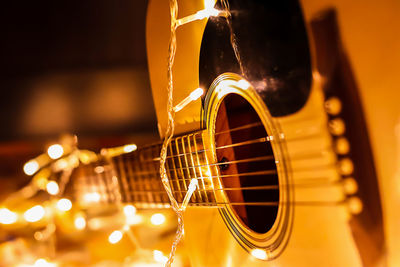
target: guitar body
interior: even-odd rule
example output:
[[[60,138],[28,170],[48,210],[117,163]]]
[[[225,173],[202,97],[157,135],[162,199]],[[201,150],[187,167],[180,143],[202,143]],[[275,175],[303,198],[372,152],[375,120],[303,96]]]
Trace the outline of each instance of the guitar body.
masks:
[[[232,13],[232,25],[243,66],[241,70],[231,46],[226,18],[213,18],[197,21],[181,26],[177,30],[177,52],[174,67],[174,104],[178,103],[199,86],[208,91],[202,101],[193,102],[175,116],[175,135],[204,130],[208,157],[214,164],[220,162],[220,155],[216,152],[219,140],[213,135],[226,127],[220,121],[234,116],[229,107],[236,104],[230,95],[235,94],[246,100],[254,110],[269,136],[279,180],[279,209],[254,209],[255,213],[268,213],[275,219],[271,222],[260,215],[261,222],[252,223],[250,215],[241,216],[241,209],[224,203],[237,197],[228,193],[216,197],[226,201],[219,207],[189,207],[185,213],[185,243],[193,266],[395,266],[400,260],[395,252],[400,249],[397,239],[400,234],[394,223],[400,219],[394,209],[400,202],[399,184],[395,184],[400,172],[396,167],[400,157],[399,136],[394,134],[400,115],[396,102],[399,96],[396,87],[400,80],[395,74],[399,70],[400,54],[390,54],[400,46],[400,38],[390,30],[400,26],[399,20],[394,19],[400,8],[398,3],[388,1],[378,7],[371,2],[357,5],[346,1],[287,1],[282,4],[267,4],[262,1],[229,1]],[[147,46],[151,83],[161,137],[165,133],[167,122],[166,106],[167,92],[167,63],[169,34],[169,1],[154,0],[149,3],[147,21]],[[179,1],[179,18],[195,13],[204,8],[202,1]],[[249,82],[251,88],[241,88],[238,83],[243,79]],[[224,176],[222,169],[214,168],[211,173]],[[252,197],[243,194],[242,201]],[[256,255],[257,250],[261,250],[266,254]],[[263,219],[268,227],[262,230]],[[372,34],[366,35],[366,28]]]

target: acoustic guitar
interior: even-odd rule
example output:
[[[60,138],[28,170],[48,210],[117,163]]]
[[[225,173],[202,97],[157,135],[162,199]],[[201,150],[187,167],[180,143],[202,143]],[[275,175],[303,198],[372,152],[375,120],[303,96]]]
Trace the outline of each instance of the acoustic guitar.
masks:
[[[192,266],[397,266],[400,261],[398,253],[399,217],[395,211],[400,199],[399,189],[399,135],[395,130],[399,121],[398,96],[400,35],[394,31],[400,24],[396,17],[400,9],[397,1],[373,2],[290,0],[280,1],[230,0],[230,17],[216,16],[182,25],[177,30],[177,51],[173,70],[175,105],[200,86],[207,92],[202,100],[191,104],[175,115],[176,136],[169,146],[166,166],[172,191],[178,202],[182,201],[192,178],[197,179],[199,184],[185,213],[185,244],[190,252]],[[113,159],[121,185],[122,200],[146,207],[169,204],[167,196],[163,191],[158,172],[159,143]],[[161,138],[167,129],[167,62],[170,31],[169,2],[162,0],[151,0],[148,7],[146,40],[151,83]],[[205,9],[203,1],[179,1],[179,19]],[[224,5],[217,1],[216,9],[224,9]]]
[[[378,7],[369,3],[358,6],[346,1],[237,1],[231,0],[229,17],[213,17],[192,22],[177,28],[177,51],[174,68],[174,98],[177,103],[199,86],[207,91],[202,100],[191,104],[176,114],[176,135],[169,146],[166,164],[171,189],[176,200],[181,203],[186,195],[190,181],[194,178],[199,182],[185,213],[185,246],[190,252],[191,265],[196,266],[394,266],[399,263],[396,221],[400,217],[394,212],[400,198],[395,178],[399,176],[396,166],[400,153],[396,151],[395,130],[399,115],[395,98],[399,78],[395,76],[400,56],[388,48],[399,47],[400,39],[389,30],[395,27],[387,24],[395,15],[400,9],[398,4],[388,2]],[[134,203],[136,207],[146,209],[169,208],[169,200],[160,181],[159,167],[161,143],[142,147],[130,153],[108,153],[96,176],[104,185],[100,201]],[[170,23],[168,1],[154,0],[149,3],[147,21],[147,48],[151,82],[161,137],[167,128],[166,100],[168,47]],[[203,1],[179,1],[179,18],[204,10]],[[356,29],[370,29],[371,36],[357,33]],[[380,94],[376,93],[380,80],[386,80]],[[378,52],[382,58],[381,67],[371,66],[379,59]],[[87,188],[77,192],[77,198],[88,192]],[[225,8],[218,1],[215,8]]]

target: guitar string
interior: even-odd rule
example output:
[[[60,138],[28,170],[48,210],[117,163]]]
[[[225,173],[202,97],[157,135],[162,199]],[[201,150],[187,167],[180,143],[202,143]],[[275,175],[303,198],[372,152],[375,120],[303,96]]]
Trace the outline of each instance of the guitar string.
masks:
[[[311,139],[311,137],[320,136],[322,136],[320,132],[315,132],[317,133],[313,133],[301,136],[295,136],[297,137],[278,139],[282,142],[289,142],[301,140],[307,138],[307,139]],[[251,128],[260,126],[263,123],[252,123],[243,126],[220,132],[218,132],[214,134],[215,136],[221,134],[228,133],[234,131]],[[130,154],[156,146],[156,147],[161,145],[158,143],[156,144],[150,145],[146,145],[136,151],[128,153],[126,154]],[[196,153],[196,150],[195,152],[182,153],[175,155],[165,157],[168,158],[172,158],[180,156],[188,155]],[[212,150],[210,149],[202,149],[197,151],[197,153],[201,153],[206,152]],[[152,161],[159,161],[160,159],[161,158],[157,157],[151,160]],[[172,142],[177,141],[175,140],[180,137],[178,137],[170,141]],[[263,137],[266,138],[271,138],[271,136],[267,136],[269,137]],[[216,147],[217,150],[220,147]],[[234,144],[231,145],[235,145],[235,142]],[[200,140],[202,139],[197,139]],[[230,147],[225,147],[228,148]]]

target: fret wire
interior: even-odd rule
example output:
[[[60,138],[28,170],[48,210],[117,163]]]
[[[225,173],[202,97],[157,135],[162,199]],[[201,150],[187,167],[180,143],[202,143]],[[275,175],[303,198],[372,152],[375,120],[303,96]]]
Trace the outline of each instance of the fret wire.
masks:
[[[128,194],[129,190],[129,185],[124,168],[123,161],[122,157],[120,156],[116,158],[118,163],[118,167],[120,167],[115,169],[119,170],[118,173],[123,185],[123,190],[122,190],[124,197],[122,198],[126,201],[123,202],[132,202],[132,199],[130,194]]]
[[[77,178],[75,179],[73,184],[75,199],[80,202],[83,191],[85,191],[86,184],[84,180],[84,176],[85,177],[83,174],[84,170],[83,171],[84,165],[82,165],[82,168],[78,168],[76,171]]]
[[[200,200],[202,201],[209,202],[207,194],[208,193],[204,190],[206,189],[204,181],[204,179],[200,179],[200,183],[198,183],[198,190],[197,190],[201,196],[201,191],[203,191],[204,195],[204,201],[201,197]],[[195,166],[196,164],[194,159],[193,159],[192,146],[190,140],[192,135],[194,138],[194,136],[195,135],[191,134],[187,136],[187,142],[190,153],[191,163],[192,161],[192,166]],[[195,167],[193,167],[194,174],[196,179],[198,178]],[[203,175],[200,167],[199,169],[200,173],[200,177],[204,176]],[[197,164],[199,164],[199,160],[197,157]],[[201,185],[203,185],[203,189],[201,189]]]
[[[121,196],[122,198],[121,192],[120,183],[118,180],[115,169],[111,161],[107,160],[106,159],[107,165],[106,165],[109,169],[108,181],[110,185],[111,199],[112,203],[119,203],[122,201]]]
[[[148,160],[144,160],[142,164],[143,164],[145,168],[148,172],[149,173],[148,178],[150,182],[150,186],[151,190],[157,189],[158,186],[154,178],[156,176],[154,175],[150,175],[151,171],[151,167],[147,161]],[[152,147],[151,147],[144,149],[146,157],[147,158],[151,158],[153,155],[152,151]],[[153,202],[158,203],[162,202],[161,201],[161,195],[151,192],[153,193],[152,198],[154,199]]]
[[[152,181],[154,176],[148,174],[146,178],[146,182],[149,188],[150,192],[149,192],[150,196],[150,203],[157,203],[156,199],[156,195],[159,195],[157,194],[153,194],[153,192],[151,192],[153,190],[154,184]],[[147,158],[147,156],[149,152],[152,153],[147,149],[142,149],[142,155],[141,159],[143,158]],[[144,163],[139,164],[146,170],[149,171],[148,164]]]
[[[132,165],[132,154],[127,154],[119,156],[123,158],[126,166],[127,174],[127,181],[129,186],[127,188],[129,191],[126,193],[130,196],[132,204],[138,201],[139,201],[139,197],[135,193],[137,189],[136,189],[135,185],[136,185],[135,181],[133,168]]]
[[[110,195],[109,187],[107,183],[107,176],[106,176],[108,171],[107,166],[103,163],[100,164],[103,166],[104,170],[100,175],[102,179],[102,181],[104,185],[104,189],[106,196],[106,203],[112,203]]]
[[[154,202],[152,193],[150,192],[151,190],[151,188],[148,180],[146,176],[147,175],[140,175],[140,179],[143,185],[143,186],[148,193],[146,197],[147,197],[146,201],[148,202],[146,203],[152,203]],[[138,165],[139,170],[143,170],[143,167],[142,160],[144,156],[143,155],[144,150],[142,149],[143,150],[138,150],[138,154],[137,152],[139,158]]]
[[[184,163],[186,164],[185,169],[186,169],[188,174],[189,174],[190,182],[193,177],[197,180],[197,175],[195,169],[191,170],[193,171],[193,176],[190,170],[192,169],[190,168],[189,167],[188,160],[186,154],[186,148],[185,150],[186,145],[185,138],[188,136],[182,136],[181,138],[181,142],[182,150],[184,153],[185,154],[184,159]],[[200,190],[194,190],[193,196],[194,194],[195,196],[196,192],[197,191],[198,196],[197,200],[200,202],[203,202],[203,198]],[[201,183],[198,183],[199,188],[197,189],[200,189]],[[195,164],[192,161],[193,165]],[[191,156],[191,153],[190,154]]]
[[[181,168],[182,175],[182,179],[179,179],[183,181],[184,187],[185,190],[188,191],[188,184],[189,184],[191,179],[190,178],[190,172],[189,174],[189,178],[186,178],[186,177],[185,173],[188,172],[188,168],[185,168],[183,165],[183,161],[180,156],[179,158],[178,156],[178,160]],[[182,139],[182,137],[179,137],[175,139],[175,144],[177,153],[179,154],[180,152],[179,139]],[[194,192],[191,199],[194,201],[198,198]],[[187,183],[186,184],[186,179],[189,182]],[[186,194],[185,192],[184,197]]]
[[[102,164],[104,168],[104,170],[103,179],[106,187],[107,197],[107,202],[109,203],[113,203],[114,201],[112,190],[112,185],[110,179],[110,175],[108,175],[111,171],[111,170],[108,165],[107,165],[103,163]]]
[[[135,187],[132,193],[136,193],[137,191],[144,190],[144,186],[141,180],[141,177],[142,173],[138,168],[139,163],[140,161],[139,154],[139,150],[137,150],[132,153],[131,152],[131,156],[132,176],[132,180]],[[137,195],[138,199],[137,201],[143,203],[147,203],[145,195]]]
[[[183,181],[180,181],[178,173],[180,172],[178,171],[182,172],[182,169],[178,168],[176,162],[175,163],[176,158],[172,158],[171,160],[173,164],[174,168],[175,178],[176,178],[176,182],[180,190],[184,189]],[[170,146],[170,150],[172,156],[174,153],[172,142],[174,141],[171,141]],[[180,198],[179,202],[182,202],[184,198],[184,196],[182,192],[180,192]]]
[[[199,156],[197,142],[198,144],[196,136],[199,133],[194,133],[193,136],[193,141],[195,149],[198,167],[199,168],[202,181],[204,189],[206,189],[206,184],[204,181],[204,177],[202,167]],[[211,171],[206,153],[204,153],[204,159],[203,163],[206,162],[206,166],[208,170],[209,175],[211,176]],[[209,194],[209,192],[205,191],[205,193],[207,197],[207,201],[212,201],[213,197],[215,193],[213,192]],[[214,188],[213,181],[213,179],[206,177],[210,182],[211,184],[211,188]],[[204,146],[203,139],[200,133],[200,141],[202,145],[203,148]]]
[[[86,176],[89,183],[89,186],[90,190],[89,188],[90,193],[96,192],[96,188],[95,183],[93,176],[93,174],[88,174],[90,175],[85,174],[88,176]],[[93,163],[90,163],[90,168],[94,169],[93,168]]]
[[[121,181],[118,181],[118,175],[116,168],[116,165],[113,159],[106,159],[111,171],[111,181],[112,185],[113,197],[116,203],[118,200],[118,196],[120,199],[120,201],[123,201],[123,186]],[[114,178],[115,179],[117,179],[117,182],[114,182]],[[119,196],[117,195],[118,193],[119,195]]]
[[[133,177],[135,177],[136,185],[138,187],[137,191],[142,190],[140,191],[144,191],[145,190],[144,185],[142,182],[141,177],[140,170],[138,170],[139,166],[138,167],[140,159],[138,153],[139,153],[139,149],[132,154],[133,164],[132,163],[133,171]],[[147,203],[146,196],[144,195],[140,195],[139,198],[141,203]]]
[[[94,173],[93,178],[93,179],[97,180],[97,190],[100,196],[100,202],[104,201],[105,203],[106,195],[106,187],[102,179],[101,175],[102,174],[97,171],[96,170],[97,167],[102,167],[104,173],[104,167],[98,164],[97,164],[91,169],[92,173]]]

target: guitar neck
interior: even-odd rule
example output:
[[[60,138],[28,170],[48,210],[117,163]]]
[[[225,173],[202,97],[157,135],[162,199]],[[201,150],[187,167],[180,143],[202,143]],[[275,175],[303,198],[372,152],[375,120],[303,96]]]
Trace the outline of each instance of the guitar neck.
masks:
[[[102,162],[93,163],[79,168],[79,178],[75,188],[77,199],[84,202],[113,202],[120,201],[124,203],[132,203],[140,207],[156,207],[167,206],[170,202],[160,178],[160,159],[161,143],[142,147],[132,152],[112,157]],[[176,200],[181,203],[186,195],[191,179],[198,179],[198,188],[191,198],[189,205],[216,205],[212,181],[215,177],[210,178],[210,165],[204,149],[204,141],[201,131],[174,138],[169,145],[166,162],[166,167],[171,189]]]

